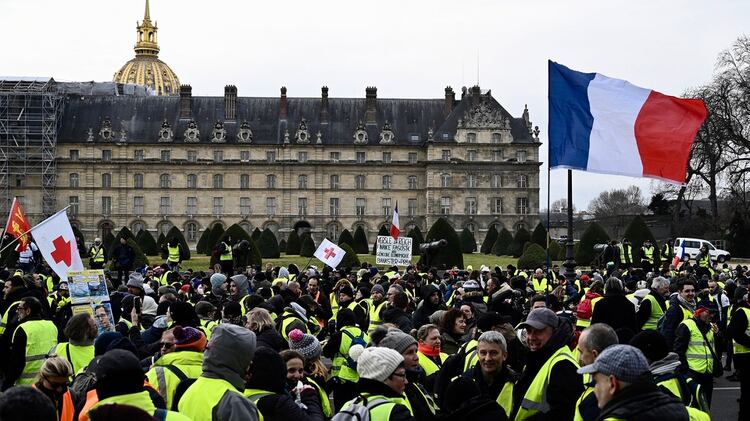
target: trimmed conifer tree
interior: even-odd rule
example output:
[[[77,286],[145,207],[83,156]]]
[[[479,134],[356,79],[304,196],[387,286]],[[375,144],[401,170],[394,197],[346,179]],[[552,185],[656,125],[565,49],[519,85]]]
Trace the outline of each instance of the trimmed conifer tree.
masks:
[[[352,248],[353,250],[354,246],[354,239],[348,229],[344,229],[341,233],[338,240],[338,245],[340,246],[343,244],[349,244]]]
[[[464,228],[461,233],[460,237],[461,247],[463,253],[472,253],[476,251],[476,241],[474,236],[472,232],[468,228]]]
[[[575,259],[578,265],[586,266],[590,265],[597,255],[594,250],[594,244],[604,244],[609,242],[610,238],[606,231],[597,222],[592,222],[586,229],[582,235],[580,241],[577,245],[577,249],[575,253]]]
[[[378,236],[386,236],[390,235],[389,231],[384,225],[382,226],[381,226],[378,232]],[[376,255],[377,253],[377,239],[376,237],[372,250],[372,255]]]
[[[540,221],[535,228],[531,236],[531,241],[539,245],[544,249],[548,248],[547,247],[548,235],[547,229],[543,226]]]
[[[481,254],[491,254],[493,246],[498,237],[498,233],[495,225],[491,225],[486,234],[480,249]]]
[[[286,255],[300,255],[301,241],[296,229],[293,229],[289,234],[286,247]]]
[[[429,230],[424,242],[432,242],[444,239],[447,241],[447,246],[439,249],[431,257],[430,261],[432,266],[440,268],[449,268],[456,266],[460,268],[464,268],[463,254],[461,251],[461,243],[458,235],[453,227],[448,223],[446,219],[441,217],[436,221]]]
[[[302,241],[300,252],[300,256],[305,257],[313,257],[314,253],[317,248],[315,242],[312,237],[309,233],[304,233],[301,239]]]
[[[209,256],[212,255],[214,248],[218,243],[223,236],[225,231],[222,225],[217,223],[212,227],[210,232],[210,236],[206,243],[204,253]]]
[[[108,252],[112,249],[112,246],[115,238],[111,231],[103,235],[102,240],[102,244]]]
[[[269,228],[265,228],[262,232],[256,244],[260,252],[262,258],[276,258],[280,257],[280,253],[276,237],[273,233]]]
[[[560,244],[556,241],[552,240],[548,249],[549,254],[550,256],[550,260],[559,260],[560,252],[561,248]]]
[[[145,255],[150,256],[159,256],[159,251],[156,244],[156,241],[153,236],[149,231],[144,229],[140,231],[136,236],[136,241],[141,249]]]
[[[347,243],[342,243],[338,245],[345,251],[345,254],[338,266],[340,268],[349,268],[351,269],[360,267],[361,263],[359,258],[352,247]]]
[[[660,264],[660,254],[659,246],[648,226],[640,215],[636,215],[625,230],[624,237],[631,241],[634,263],[635,261],[637,267],[643,257],[642,246],[647,239],[650,240],[654,248],[653,259],[654,257],[654,267],[658,268]]]
[[[510,245],[513,241],[513,237],[511,233],[504,227],[498,234],[497,238],[492,248],[492,254],[497,255],[495,256],[507,255],[509,254],[508,250]]]
[[[517,267],[521,269],[536,269],[547,263],[546,262],[546,250],[533,241],[530,241],[528,246],[522,256],[518,260]]]
[[[414,228],[410,230],[407,236],[413,240],[412,245],[412,256],[416,256],[420,255],[419,247],[421,243],[425,243],[424,238],[419,227],[414,225]]]
[[[87,245],[85,240],[85,236],[83,234],[76,226],[71,224],[72,230],[77,243],[79,254],[82,258],[88,256],[88,252]]]
[[[530,232],[521,226],[516,232],[510,245],[508,249],[508,253],[514,257],[520,257],[523,252],[523,247],[525,243],[531,240]]]
[[[354,251],[358,254],[366,254],[370,252],[367,236],[362,226],[358,226],[355,232],[353,237],[354,241],[353,247]]]
[[[250,237],[253,240],[251,241],[257,242],[260,237],[262,233],[260,229],[257,226],[253,231]]]
[[[286,240],[282,238],[279,243],[279,249],[281,253],[286,253],[286,248],[287,244]]]
[[[163,244],[162,253],[162,258],[167,259],[167,254],[166,249],[170,241],[175,238],[178,240],[181,250],[181,259],[184,261],[189,260],[191,256],[190,252],[189,247],[183,235],[181,230],[174,225],[168,232],[166,236]]]
[[[210,240],[211,232],[211,228],[207,228],[203,230],[202,234],[197,243],[196,248],[196,252],[200,254],[205,254],[206,250],[207,244]]]
[[[251,240],[250,236],[245,229],[244,229],[238,224],[233,224],[224,232],[222,228],[223,233],[219,238],[214,245],[218,243],[227,239],[227,237],[231,237],[233,244],[237,244],[243,240]]]
[[[157,246],[160,250],[163,246],[166,238],[163,232],[160,232],[160,233],[157,240]]]

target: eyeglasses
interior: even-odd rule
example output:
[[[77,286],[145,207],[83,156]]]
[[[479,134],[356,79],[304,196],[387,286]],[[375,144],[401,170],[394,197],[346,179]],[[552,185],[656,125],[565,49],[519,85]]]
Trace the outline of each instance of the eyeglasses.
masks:
[[[17,312],[25,311],[27,308],[27,307],[19,305],[16,310],[17,310]]]
[[[67,388],[71,385],[70,381],[66,380],[63,382],[54,382],[50,380],[51,379],[45,376],[41,377],[50,385],[52,389],[57,390],[62,390]]]
[[[399,373],[395,372],[391,374],[393,375],[391,376],[398,376],[396,377],[406,378],[406,374],[405,372]]]
[[[174,343],[166,342],[161,342],[160,344],[161,348],[164,348],[169,349],[175,346],[175,344]]]

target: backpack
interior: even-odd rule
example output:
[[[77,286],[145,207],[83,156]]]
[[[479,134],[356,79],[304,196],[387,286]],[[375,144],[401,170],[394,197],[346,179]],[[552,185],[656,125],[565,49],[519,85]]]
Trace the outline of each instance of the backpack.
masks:
[[[583,298],[579,303],[576,309],[576,315],[578,319],[590,320],[592,316],[592,304],[591,299],[587,298]]]
[[[371,421],[370,411],[376,407],[391,402],[386,399],[380,398],[375,399],[369,402],[365,399],[357,398],[349,403],[340,411],[331,418],[331,421]]]
[[[351,343],[350,348],[355,345],[360,345],[365,348],[367,347],[367,343],[363,337],[359,336],[355,336],[347,330],[342,330],[341,332],[346,335],[351,339]],[[354,370],[358,369],[357,368],[357,362],[348,355],[347,354],[346,358],[348,366]]]

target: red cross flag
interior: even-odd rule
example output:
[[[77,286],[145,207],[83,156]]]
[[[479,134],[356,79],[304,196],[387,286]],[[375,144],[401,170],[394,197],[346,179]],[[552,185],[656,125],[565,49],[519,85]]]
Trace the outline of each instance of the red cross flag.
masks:
[[[67,274],[71,271],[80,271],[84,270],[84,266],[80,257],[76,240],[64,209],[49,218],[43,221],[31,229],[32,235],[42,255],[50,267],[59,276],[61,280],[67,280]]]
[[[319,246],[315,252],[314,256],[327,265],[333,268],[336,268],[343,258],[345,254],[345,251],[327,239],[324,239]]]

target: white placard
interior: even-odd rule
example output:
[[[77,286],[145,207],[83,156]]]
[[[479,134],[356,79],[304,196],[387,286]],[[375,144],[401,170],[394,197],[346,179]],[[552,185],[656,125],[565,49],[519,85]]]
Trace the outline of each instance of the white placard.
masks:
[[[413,239],[408,237],[400,237],[396,239],[390,236],[378,236],[377,241],[377,245],[376,264],[380,265],[407,266],[412,264],[412,245]]]

